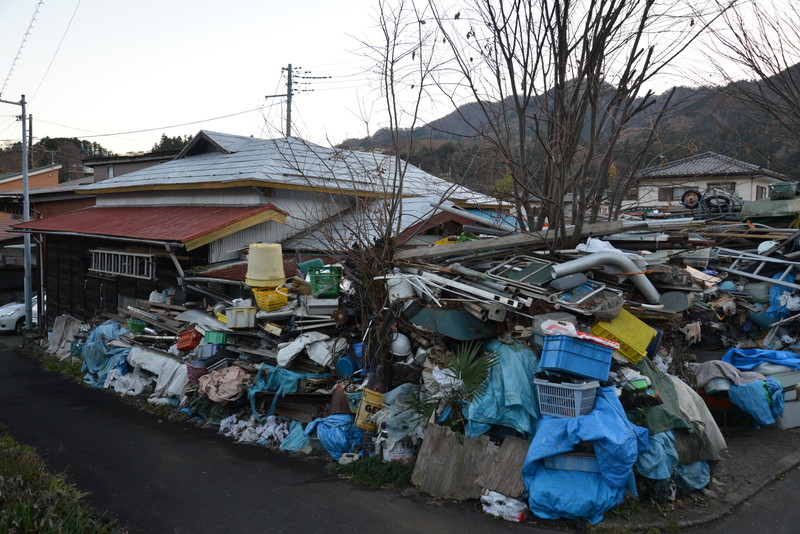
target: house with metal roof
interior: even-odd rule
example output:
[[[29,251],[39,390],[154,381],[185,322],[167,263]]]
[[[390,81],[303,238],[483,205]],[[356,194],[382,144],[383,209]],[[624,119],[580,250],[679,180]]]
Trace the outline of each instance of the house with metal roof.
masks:
[[[637,173],[638,190],[635,202],[640,206],[663,209],[681,208],[683,196],[690,190],[702,194],[726,194],[745,202],[767,198],[769,184],[785,181],[789,178],[784,175],[759,166],[713,152],[706,152],[669,162],[665,161],[660,164],[643,169]]]
[[[459,220],[459,216],[429,206],[434,200],[461,206],[483,207],[496,205],[496,200],[429,174],[397,158],[385,155],[322,147],[296,138],[264,139],[202,131],[172,160],[80,187],[78,193],[96,197],[95,206],[65,214],[15,225],[16,230],[40,234],[45,241],[49,317],[65,312],[86,319],[99,312],[113,312],[138,298],[147,298],[150,292],[170,287],[183,289],[199,268],[242,259],[243,251],[254,242],[295,244],[290,240],[315,233],[322,235],[321,225],[352,225],[356,215],[356,231],[360,215],[389,198],[414,199],[425,195],[427,207],[421,211],[418,202],[409,201],[407,212],[415,217],[402,217],[404,228],[439,215],[436,224]],[[305,240],[292,249],[309,253],[323,249]],[[242,286],[242,279],[225,280],[216,277],[208,283]],[[431,230],[417,225],[416,233]]]

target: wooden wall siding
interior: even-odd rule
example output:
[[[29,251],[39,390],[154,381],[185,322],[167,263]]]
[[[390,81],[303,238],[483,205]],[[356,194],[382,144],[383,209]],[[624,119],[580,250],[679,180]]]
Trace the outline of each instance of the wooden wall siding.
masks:
[[[90,250],[98,248],[116,248],[124,250],[128,244],[111,241],[72,236],[51,235],[46,238],[45,251],[47,302],[48,307],[47,322],[51,326],[58,315],[68,314],[83,321],[102,320],[100,316],[103,312],[117,313],[120,296],[132,299],[147,299],[153,290],[162,290],[169,287],[178,288],[177,279],[178,273],[171,260],[163,256],[157,257],[157,271],[158,280],[145,280],[127,277],[102,275],[88,271],[90,263]],[[205,247],[200,247],[198,256],[202,257],[206,254]],[[190,258],[186,265],[201,261],[198,258]]]
[[[95,199],[93,196],[88,198],[80,197],[74,199],[51,202],[36,202],[32,208],[38,212],[42,218],[58,215],[85,208],[90,207],[95,205]]]

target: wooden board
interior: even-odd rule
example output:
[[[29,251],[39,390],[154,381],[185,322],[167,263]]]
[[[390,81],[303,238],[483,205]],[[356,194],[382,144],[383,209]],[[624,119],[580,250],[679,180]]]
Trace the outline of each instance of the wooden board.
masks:
[[[412,482],[418,489],[435,497],[456,500],[479,499],[483,488],[474,482],[481,472],[487,471],[499,449],[487,436],[457,438],[455,433],[449,429],[435,424],[429,424],[417,460],[412,476]]]
[[[395,260],[412,259],[419,260],[436,257],[446,257],[498,249],[539,246],[554,240],[558,237],[556,230],[551,232],[521,233],[508,236],[485,239],[439,246],[420,247],[398,251],[394,256]],[[585,225],[581,237],[592,236],[600,236],[618,232],[623,229],[622,221],[610,221]]]
[[[525,489],[521,473],[522,467],[531,442],[512,436],[505,438],[499,450],[486,470],[480,474],[475,483],[484,488],[495,491],[509,497],[518,498],[524,493]]]

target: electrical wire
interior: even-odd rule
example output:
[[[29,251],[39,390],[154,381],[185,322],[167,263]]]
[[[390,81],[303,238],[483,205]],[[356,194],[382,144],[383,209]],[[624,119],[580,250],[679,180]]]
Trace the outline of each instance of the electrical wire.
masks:
[[[32,28],[38,14],[41,6],[44,2],[44,0],[39,0],[35,7],[33,15],[27,29],[22,38],[16,55],[13,60],[8,73],[4,81],[2,88],[0,88],[0,96],[1,98],[5,90],[20,57],[28,37],[31,33]]]
[[[111,133],[97,134],[80,137],[84,138],[108,137],[132,134],[143,133],[180,127],[218,120],[253,112],[262,108],[260,107],[255,108],[222,116],[194,121],[175,125],[166,126],[130,131]],[[38,122],[42,122],[48,124],[81,131],[88,131],[76,127],[59,124],[38,119]]]
[[[78,9],[81,3],[81,0],[78,0],[75,8],[64,32],[46,70],[41,79],[30,101],[32,102],[34,100],[50,70],[59,51],[69,30],[74,19]]]

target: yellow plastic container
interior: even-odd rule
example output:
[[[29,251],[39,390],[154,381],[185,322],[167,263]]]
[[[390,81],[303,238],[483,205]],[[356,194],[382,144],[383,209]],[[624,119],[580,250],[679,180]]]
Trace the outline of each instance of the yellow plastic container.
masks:
[[[355,426],[367,431],[375,431],[377,426],[374,420],[374,415],[382,409],[382,394],[368,388],[364,388],[359,403],[354,422]]]
[[[259,309],[267,311],[274,311],[284,307],[288,304],[288,295],[285,293],[286,289],[284,288],[269,289],[265,288],[253,288],[252,291],[257,305]]]
[[[251,287],[264,287],[273,288],[285,284],[285,275],[283,267],[283,262],[282,249],[280,244],[268,243],[258,243],[249,245],[248,262],[248,266],[245,283]]]
[[[613,321],[599,321],[591,328],[591,334],[600,337],[617,342],[621,346],[616,352],[632,363],[637,363],[646,355],[648,346],[657,334],[656,330],[650,327],[630,313],[623,309]]]

